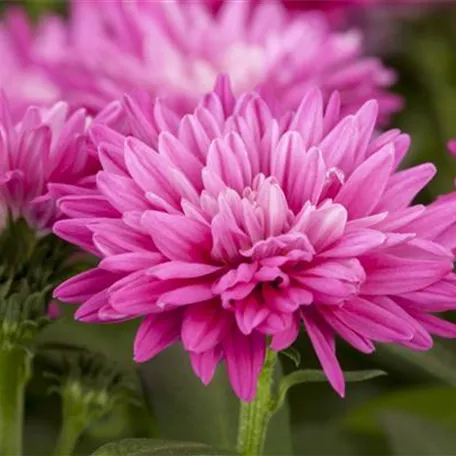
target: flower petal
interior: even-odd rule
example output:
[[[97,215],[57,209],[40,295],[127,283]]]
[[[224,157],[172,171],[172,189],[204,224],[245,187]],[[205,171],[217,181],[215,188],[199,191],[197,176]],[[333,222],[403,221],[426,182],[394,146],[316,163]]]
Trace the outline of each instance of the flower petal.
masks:
[[[181,313],[174,311],[170,312],[147,316],[142,322],[138,329],[134,343],[134,360],[139,363],[147,361],[179,340],[181,321]]]
[[[53,296],[65,302],[81,302],[87,300],[97,293],[113,284],[117,280],[119,279],[119,275],[98,268],[94,268],[69,279],[55,289]]]
[[[211,236],[209,227],[200,222],[181,215],[173,215],[155,211],[146,211],[142,217],[142,224],[149,232],[155,244],[162,254],[171,260],[194,262],[200,261],[203,263],[209,259],[209,254],[211,247]]]
[[[182,342],[186,350],[196,353],[201,353],[212,349],[222,342],[224,337],[227,333],[232,325],[232,317],[225,311],[221,307],[219,302],[215,301],[211,301],[206,303],[189,306],[184,310],[181,333]]]
[[[353,219],[369,215],[380,199],[383,193],[393,167],[394,151],[392,145],[387,145],[381,150],[370,157],[366,160],[352,173],[339,192],[334,201],[341,204],[346,208],[351,219]]]
[[[320,317],[313,312],[307,311],[302,312],[302,317],[306,331],[310,339],[316,354],[329,381],[332,386],[340,396],[344,397],[345,393],[345,382],[343,374],[335,353],[334,338],[334,333],[325,323]]]
[[[255,397],[258,379],[260,373],[265,359],[265,340],[264,336],[254,333],[248,336],[243,335],[239,331],[234,329],[224,340],[223,345],[224,352],[228,374],[232,386],[236,394],[243,402],[251,402]]]
[[[216,368],[222,356],[220,348],[217,347],[207,351],[199,353],[190,352],[190,359],[192,368],[195,374],[200,378],[204,385],[208,385],[211,381],[215,373]]]

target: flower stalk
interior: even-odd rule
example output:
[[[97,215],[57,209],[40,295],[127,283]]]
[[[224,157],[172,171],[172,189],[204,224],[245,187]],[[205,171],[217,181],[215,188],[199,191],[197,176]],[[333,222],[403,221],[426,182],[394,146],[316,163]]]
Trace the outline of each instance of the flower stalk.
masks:
[[[29,378],[31,356],[29,352],[22,347],[16,346],[4,346],[0,347],[0,456],[20,456],[22,452],[23,417],[24,405],[25,387]]]
[[[63,421],[59,436],[54,451],[54,456],[70,456],[73,452],[79,438],[82,434],[87,424],[88,406],[87,402],[81,399],[82,394],[80,386],[78,382],[69,382],[62,392],[62,409]]]
[[[104,356],[76,347],[58,345],[53,347],[48,347],[43,352],[47,354],[46,359],[51,370],[46,372],[46,376],[52,380],[53,384],[48,391],[60,394],[62,401],[62,423],[60,433],[53,454],[57,456],[71,456],[79,439],[86,429],[96,421],[112,411],[115,405],[121,401],[134,401],[133,393],[129,387],[128,378],[110,363]]]
[[[240,454],[244,456],[257,456],[262,454],[267,434],[269,423],[273,413],[275,401],[273,395],[273,389],[275,373],[275,368],[277,361],[277,353],[270,349],[268,349],[265,362],[259,377],[255,399],[251,402],[241,402],[239,424],[237,448]]]

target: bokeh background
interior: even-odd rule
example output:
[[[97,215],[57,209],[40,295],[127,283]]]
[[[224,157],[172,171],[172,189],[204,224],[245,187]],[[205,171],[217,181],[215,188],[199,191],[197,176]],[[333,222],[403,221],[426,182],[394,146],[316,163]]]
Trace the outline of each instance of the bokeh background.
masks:
[[[289,454],[293,448],[296,455],[456,455],[456,341],[439,341],[429,353],[411,352],[392,345],[379,347],[373,356],[360,355],[339,342],[338,348],[344,369],[381,369],[389,374],[372,380],[348,385],[346,400],[341,400],[326,383],[295,386],[289,394],[288,407],[274,420],[267,446],[267,454]],[[51,368],[49,347],[58,344],[75,344],[104,354],[130,376],[138,401],[120,401],[111,414],[89,428],[78,446],[76,453],[84,456],[106,442],[127,437],[156,437],[204,442],[227,446],[235,440],[237,421],[237,403],[220,368],[211,387],[204,389],[192,373],[187,359],[175,347],[146,365],[134,366],[131,350],[135,323],[119,325],[81,325],[72,320],[72,307],[64,307],[64,317],[41,333],[39,353],[35,360],[35,375],[28,388],[26,408],[26,455],[44,455],[51,454],[60,423],[60,398],[48,391],[52,381],[45,375]],[[379,55],[398,72],[399,80],[395,90],[405,98],[405,109],[394,118],[391,126],[412,134],[413,144],[408,165],[432,160],[439,168],[438,176],[418,198],[424,202],[432,200],[435,194],[452,191],[456,170],[456,159],[446,151],[446,142],[456,135],[456,1],[436,2],[410,1],[404,6],[393,0],[388,3],[350,11],[350,26],[361,27],[365,32],[370,54]],[[22,2],[0,2],[0,14],[7,6],[23,4],[34,19],[49,8],[65,14],[65,2],[51,0],[30,0]],[[303,336],[297,345],[301,355],[301,367],[316,367],[317,363],[306,340]],[[288,371],[294,368],[292,361],[282,358],[283,370]],[[287,412],[291,420],[291,430],[286,426]]]

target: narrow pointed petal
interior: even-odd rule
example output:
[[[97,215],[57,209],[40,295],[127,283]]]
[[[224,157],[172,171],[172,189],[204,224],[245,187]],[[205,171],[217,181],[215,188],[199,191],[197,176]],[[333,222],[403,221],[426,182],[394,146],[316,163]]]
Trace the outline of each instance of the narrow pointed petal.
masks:
[[[178,340],[180,335],[180,324],[181,318],[179,313],[173,312],[156,315],[149,315],[144,319],[138,329],[134,343],[134,358],[135,362],[144,362],[149,360],[162,351],[170,346]]]
[[[147,272],[148,275],[164,280],[170,279],[191,278],[199,277],[212,274],[222,268],[219,266],[214,266],[206,264],[194,263],[190,263],[178,261],[170,261],[168,262],[162,263],[150,268]]]
[[[320,254],[323,257],[332,258],[355,257],[366,253],[382,245],[386,240],[386,236],[379,231],[367,229],[359,229],[361,230],[352,231],[344,235],[341,240],[332,247]]]
[[[100,262],[99,267],[113,272],[133,272],[144,269],[149,269],[154,265],[159,263],[163,258],[161,254],[154,252],[132,252],[130,253],[126,253],[110,256],[105,258]]]
[[[394,153],[392,146],[386,146],[385,148],[370,157],[359,166],[348,179],[335,199],[335,202],[343,205],[347,210],[351,219],[369,215],[383,194],[388,178],[392,170]]]
[[[333,309],[333,313],[347,326],[362,336],[372,340],[386,343],[411,340],[414,334],[413,327],[406,321],[409,319],[402,315],[398,315],[369,300],[361,298],[354,298],[339,309]]]
[[[397,173],[391,177],[383,195],[376,208],[377,211],[387,210],[392,212],[407,207],[413,200],[416,196],[434,176],[436,173],[436,169],[434,165],[428,163],[406,170]]]
[[[201,380],[204,385],[208,385],[211,381],[215,373],[217,366],[221,359],[221,352],[220,348],[214,348],[201,353],[190,352],[190,359],[193,371]]]
[[[97,176],[97,184],[98,188],[106,197],[112,205],[114,207],[120,212],[132,211],[133,210],[140,211],[149,209],[149,206],[144,196],[144,192],[137,186],[133,180],[128,178],[111,173],[105,172],[100,172]]]
[[[264,336],[254,333],[248,336],[243,335],[235,329],[225,339],[223,345],[228,374],[232,387],[236,394],[242,401],[249,402],[253,400],[255,396],[258,378],[264,362],[265,356],[265,340]]]
[[[209,228],[200,222],[178,215],[171,215],[156,211],[146,211],[142,218],[142,224],[149,232],[155,244],[162,254],[171,260],[185,261],[192,262],[196,259],[206,260],[211,247],[211,238]]]
[[[300,324],[299,318],[295,317],[293,320],[292,325],[284,331],[276,333],[272,336],[271,347],[273,350],[278,351],[284,350],[289,347],[294,343],[297,338],[299,334]]]
[[[86,300],[95,294],[108,287],[117,280],[119,276],[108,271],[97,268],[94,268],[69,279],[57,287],[54,291],[54,297],[66,302],[81,302]]]
[[[213,349],[220,344],[232,325],[232,317],[223,310],[217,302],[211,301],[211,302],[190,306],[184,310],[181,333],[182,342],[186,350],[196,353],[201,353]]]
[[[340,396],[344,397],[345,393],[345,382],[344,377],[335,353],[334,340],[334,334],[331,329],[327,327],[325,322],[320,319],[315,313],[307,312],[303,312],[302,317],[306,331],[310,339],[316,354],[329,381],[332,386]]]

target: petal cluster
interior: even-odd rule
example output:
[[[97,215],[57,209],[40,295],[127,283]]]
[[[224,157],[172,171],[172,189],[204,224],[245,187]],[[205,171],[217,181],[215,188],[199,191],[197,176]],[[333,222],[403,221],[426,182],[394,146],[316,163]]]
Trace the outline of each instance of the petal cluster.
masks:
[[[58,190],[75,184],[82,185],[85,179],[96,171],[98,167],[96,158],[90,156],[89,148],[84,146],[86,140],[84,134],[87,124],[85,110],[78,110],[70,115],[68,105],[60,101],[49,108],[29,107],[21,119],[15,122],[4,93],[0,93],[0,149],[1,153],[0,170],[0,227],[4,226],[10,216],[14,219],[24,218],[31,227],[41,233],[48,232],[60,214],[56,206],[56,198],[60,194]],[[78,191],[82,192],[82,187],[78,187]]]
[[[65,52],[55,53],[44,60],[65,98],[78,107],[83,106],[96,113],[107,103],[137,89],[143,89],[153,96],[168,97],[181,113],[193,110],[200,96],[212,88],[218,74],[230,74],[235,94],[256,88],[277,114],[297,107],[305,90],[318,84],[327,99],[333,90],[340,91],[343,112],[352,113],[368,99],[378,98],[383,120],[401,106],[400,99],[388,91],[395,80],[395,72],[384,67],[378,59],[364,57],[361,35],[357,31],[337,32],[332,29],[325,14],[317,12],[288,11],[280,2],[225,1],[215,15],[207,2],[164,1],[144,2],[139,1],[85,2],[74,0],[70,21],[70,32],[62,30],[60,47]]]
[[[258,93],[248,93],[235,100],[226,78],[220,78],[215,91],[205,96],[193,113],[180,117],[159,100],[147,109],[129,96],[124,101],[133,134],[126,137],[107,127],[95,126],[89,131],[103,167],[97,176],[97,187],[93,194],[62,197],[59,208],[71,218],[55,224],[56,234],[99,255],[99,266],[68,281],[56,289],[56,296],[66,302],[83,302],[75,316],[86,322],[108,322],[142,318],[134,345],[135,361],[144,362],[179,340],[189,354],[194,371],[207,384],[219,362],[224,359],[234,391],[243,400],[252,400],[268,342],[275,351],[283,350],[292,344],[303,327],[331,384],[343,396],[344,378],[336,356],[335,339],[339,337],[363,353],[373,352],[375,343],[397,343],[419,351],[431,348],[433,334],[453,338],[456,327],[433,314],[455,308],[456,277],[453,273],[456,219],[456,202],[443,200],[427,207],[410,203],[436,172],[430,163],[398,172],[398,167],[409,147],[409,138],[396,129],[376,136],[377,102],[367,102],[354,115],[342,116],[340,96],[335,92],[326,104],[321,90],[308,90],[295,113],[276,118]]]
[[[51,80],[44,69],[40,67],[38,61],[42,58],[41,54],[46,54],[51,43],[54,18],[50,16],[41,22],[36,30],[33,29],[25,11],[18,8],[12,8],[7,10],[0,24],[0,53],[2,60],[0,68],[0,88],[7,92],[10,102],[12,114],[15,120],[19,120],[30,104],[47,107],[58,100],[58,88]]]

